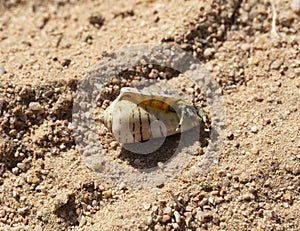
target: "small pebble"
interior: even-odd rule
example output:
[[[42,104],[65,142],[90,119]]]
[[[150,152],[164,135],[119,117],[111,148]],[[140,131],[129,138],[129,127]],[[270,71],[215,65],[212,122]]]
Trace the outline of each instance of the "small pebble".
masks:
[[[55,201],[54,205],[56,209],[62,206],[63,206],[68,203],[69,198],[69,194],[64,192],[60,192],[56,195],[55,200]]]
[[[207,58],[208,58],[214,54],[215,53],[215,49],[213,48],[206,48],[204,51],[203,56]]]
[[[257,147],[253,147],[251,150],[251,153],[255,155],[258,155],[259,153],[259,149]]]
[[[116,150],[117,146],[118,146],[118,142],[114,141],[113,140],[110,144],[110,147],[114,150]]]
[[[226,136],[228,140],[233,140],[234,138],[234,134],[232,132],[228,132]]]
[[[241,45],[241,49],[245,51],[249,51],[251,47],[250,45],[251,44],[245,43]]]
[[[167,206],[164,210],[164,214],[171,216],[173,215],[172,210],[172,208],[168,207]]]
[[[150,203],[146,203],[146,201],[143,205],[143,206],[145,210],[149,210],[151,208],[151,204]]]
[[[271,68],[277,70],[281,67],[282,63],[282,61],[278,59],[277,59],[271,64]]]
[[[105,190],[107,191],[103,191],[102,194],[105,199],[107,199],[111,197],[112,197],[112,191],[110,190]]]
[[[34,231],[43,231],[43,230],[42,226],[39,225],[35,226],[35,227]]]
[[[152,216],[148,216],[146,219],[146,222],[145,220],[146,225],[150,226],[153,222],[153,220]]]
[[[163,224],[164,223],[168,222],[171,218],[169,215],[163,215],[162,220]]]
[[[4,67],[0,65],[0,75],[2,75],[6,73],[6,71]]]
[[[251,193],[246,193],[242,195],[239,199],[239,201],[250,201],[254,199],[255,198],[253,194]]]
[[[13,129],[9,131],[9,135],[11,136],[15,136],[17,134],[17,130],[15,129]]]
[[[1,218],[5,217],[6,213],[5,210],[0,210],[0,218]]]
[[[22,208],[18,208],[17,211],[20,215],[24,215],[28,210],[28,207],[24,207]]]
[[[213,197],[209,197],[208,200],[210,204],[214,204],[214,198]]]
[[[256,125],[255,125],[251,127],[251,132],[253,133],[257,133],[258,131],[258,129]]]
[[[161,231],[165,230],[164,227],[158,224],[157,223],[154,227],[154,230],[157,231]]]
[[[197,152],[195,152],[195,155],[203,155],[204,153],[204,151],[202,147],[199,147],[197,150]]]
[[[157,163],[158,168],[163,169],[164,167],[164,163],[160,162]]]
[[[0,110],[2,109],[4,102],[5,104],[5,99],[4,98],[0,98]]]
[[[149,75],[149,78],[152,79],[156,79],[157,78],[159,73],[156,69],[152,69]]]
[[[16,175],[17,174],[19,173],[19,168],[18,167],[14,167],[13,169],[12,167],[12,173]]]
[[[180,228],[180,227],[177,223],[173,223],[172,225],[174,230],[179,230]]]
[[[25,171],[26,169],[26,164],[22,162],[20,163],[18,163],[17,166],[20,170]]]
[[[291,0],[291,9],[296,13],[300,13],[300,0]]]
[[[180,223],[181,221],[181,217],[179,212],[177,211],[175,211],[174,214],[175,219],[176,223]]]
[[[30,102],[29,104],[29,108],[33,111],[42,111],[43,109],[39,102]]]
[[[37,70],[41,69],[40,68],[40,65],[38,64],[34,64],[32,67],[32,69]]]
[[[188,212],[190,212],[194,209],[192,207],[188,205],[189,206],[186,206],[185,210]]]
[[[211,212],[207,212],[203,214],[203,219],[206,221],[211,221],[213,218],[213,214]]]
[[[91,24],[97,28],[99,28],[103,25],[104,21],[104,18],[100,13],[96,12],[98,13],[93,13],[89,18],[89,20],[88,18],[90,24]]]

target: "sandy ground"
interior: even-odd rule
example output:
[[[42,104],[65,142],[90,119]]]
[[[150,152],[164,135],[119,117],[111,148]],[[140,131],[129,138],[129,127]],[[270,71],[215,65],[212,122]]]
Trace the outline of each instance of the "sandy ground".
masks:
[[[0,230],[225,230],[299,230],[300,224],[300,52],[300,2],[296,0],[291,1],[274,1],[274,10],[268,1],[224,1],[220,0],[200,1],[162,1],[158,0],[102,1],[53,0],[49,1],[0,0],[0,95],[1,100],[0,125]],[[85,164],[85,160],[76,147],[72,127],[72,106],[79,81],[85,77],[88,70],[110,53],[120,48],[145,43],[176,45],[198,58],[222,88],[226,113],[226,127],[222,150],[217,161],[205,172],[197,174],[186,174],[188,169],[174,179],[156,187],[146,188],[135,188],[115,186],[104,180]],[[192,159],[188,168],[193,168],[203,156],[200,150]],[[170,83],[182,83],[179,76],[171,76]],[[114,145],[107,145],[107,149],[120,150]],[[276,28],[271,25],[274,16]]]

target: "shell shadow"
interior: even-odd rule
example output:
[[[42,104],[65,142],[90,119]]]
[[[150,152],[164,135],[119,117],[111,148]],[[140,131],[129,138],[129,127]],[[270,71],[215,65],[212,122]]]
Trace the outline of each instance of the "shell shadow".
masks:
[[[210,132],[205,132],[200,125],[200,136],[199,133],[199,127],[192,129],[188,131],[170,136],[163,138],[158,138],[151,140],[151,145],[157,144],[161,145],[158,149],[148,154],[139,154],[139,148],[141,143],[137,144],[133,143],[123,145],[119,157],[121,160],[126,162],[134,168],[139,169],[148,169],[152,168],[157,167],[160,162],[164,163],[174,156],[176,151],[179,153],[183,151],[183,149],[191,147],[195,144],[196,140],[200,142],[201,147],[204,147],[208,145],[208,140],[210,136]],[[199,139],[194,138],[199,136]]]

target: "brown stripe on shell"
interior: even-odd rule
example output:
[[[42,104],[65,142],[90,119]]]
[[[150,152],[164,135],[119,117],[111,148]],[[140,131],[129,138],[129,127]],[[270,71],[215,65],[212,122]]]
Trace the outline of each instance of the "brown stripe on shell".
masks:
[[[145,109],[147,113],[147,118],[149,129],[149,138],[152,138],[153,134],[152,135],[151,122],[150,115],[149,111],[147,107],[145,107]]]
[[[134,118],[135,113],[132,113],[132,132],[133,140],[137,139],[136,138],[135,133],[135,124],[134,120],[135,116]]]
[[[141,109],[142,108],[138,107],[139,118],[139,122],[140,130],[141,141],[144,141],[143,136],[143,125],[141,115]]]

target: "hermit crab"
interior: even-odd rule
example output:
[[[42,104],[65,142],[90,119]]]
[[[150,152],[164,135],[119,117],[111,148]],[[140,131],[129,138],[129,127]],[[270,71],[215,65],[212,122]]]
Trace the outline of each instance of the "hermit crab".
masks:
[[[104,112],[103,119],[104,123],[107,128],[114,136],[118,142],[125,144],[139,142],[143,142],[155,138],[164,137],[187,131],[199,125],[199,122],[205,122],[205,116],[201,108],[197,108],[183,100],[169,95],[154,94],[146,91],[142,91],[135,88],[125,87],[121,89],[121,90],[119,95]]]

